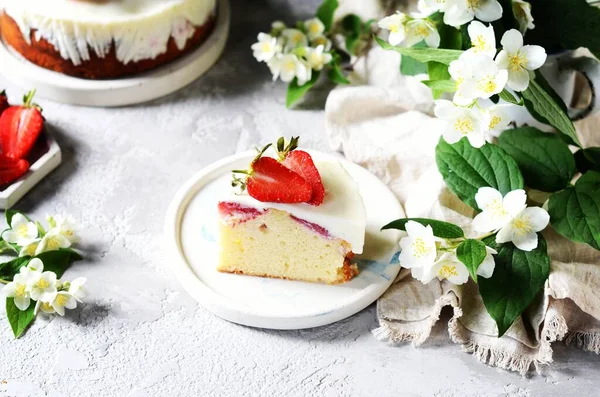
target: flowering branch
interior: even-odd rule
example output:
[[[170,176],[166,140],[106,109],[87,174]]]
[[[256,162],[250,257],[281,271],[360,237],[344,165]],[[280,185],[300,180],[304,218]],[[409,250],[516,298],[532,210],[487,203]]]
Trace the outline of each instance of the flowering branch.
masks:
[[[292,107],[317,83],[322,72],[326,71],[327,78],[334,84],[350,84],[347,72],[352,71],[353,65],[348,63],[350,56],[364,53],[370,45],[373,33],[373,20],[364,22],[356,15],[350,14],[344,17],[339,24],[334,24],[333,15],[338,6],[338,0],[324,0],[313,18],[303,21],[299,21],[292,27],[280,21],[273,22],[269,33],[259,33],[257,42],[252,45],[253,54],[257,61],[266,63],[273,76],[274,81],[278,79],[288,84],[286,103],[287,107]]]
[[[48,230],[39,222],[33,222],[24,214],[8,209],[5,214],[9,228],[3,231],[0,237],[0,242],[8,250],[12,251],[17,257],[10,261],[0,264],[0,283],[5,284],[1,292],[6,298],[6,313],[15,337],[20,337],[34,320],[39,311],[49,314],[56,313],[63,316],[66,309],[74,309],[85,296],[84,286],[87,280],[83,277],[70,281],[58,280],[74,261],[83,259],[72,247],[78,240],[71,218],[61,216],[47,217]]]
[[[435,152],[438,168],[449,188],[464,202],[480,212],[473,220],[472,228],[483,236],[469,239],[459,234],[449,236],[447,232],[453,225],[429,219],[398,220],[385,227],[405,230],[409,235],[401,240],[400,265],[411,269],[412,276],[426,284],[435,278],[457,284],[466,283],[470,278],[477,283],[486,309],[498,326],[498,335],[502,336],[542,289],[550,271],[550,261],[544,239],[540,233],[551,223],[554,230],[575,242],[586,243],[600,250],[600,173],[600,158],[594,148],[579,150],[579,162],[568,145],[581,146],[574,126],[566,112],[566,106],[539,72],[547,57],[545,48],[525,41],[525,33],[535,28],[534,17],[536,11],[529,2],[518,0],[485,0],[474,2],[463,0],[419,0],[419,13],[408,15],[398,12],[379,21],[379,28],[388,32],[387,41],[375,38],[382,48],[400,52],[403,64],[410,57],[410,68],[401,68],[402,72],[424,71],[430,78],[423,82],[432,89],[436,102],[434,114],[447,123]],[[562,139],[530,127],[508,129],[511,123],[510,112],[514,106],[525,106],[535,118],[556,128]],[[527,207],[526,186],[551,193],[547,210],[537,207]],[[600,27],[600,12],[577,0],[570,4],[576,13],[595,15],[595,25]],[[504,6],[510,6],[511,13],[504,15]],[[583,175],[573,184],[578,171]]]

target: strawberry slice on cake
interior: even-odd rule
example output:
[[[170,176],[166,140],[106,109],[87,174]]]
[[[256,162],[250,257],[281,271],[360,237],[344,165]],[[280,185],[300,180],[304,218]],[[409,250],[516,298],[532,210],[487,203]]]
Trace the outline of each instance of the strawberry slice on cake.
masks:
[[[265,152],[272,146],[265,147],[251,163],[249,169],[234,171],[233,185],[242,189],[241,193],[231,194],[219,203],[218,208],[220,223],[220,256],[217,270],[230,273],[334,284],[351,280],[359,271],[352,261],[353,255],[362,253],[364,242],[366,223],[365,208],[356,183],[338,161],[314,161],[308,152],[296,150],[298,138],[293,138],[288,146],[281,138],[277,144],[277,159],[265,156]]]
[[[313,205],[318,206],[322,204],[325,196],[325,191],[320,174],[314,163],[310,154],[301,150],[297,150],[299,137],[292,137],[288,146],[285,146],[285,141],[283,137],[277,141],[277,148],[280,160],[284,166],[297,173],[305,179],[311,186],[313,190],[312,198],[307,203]]]

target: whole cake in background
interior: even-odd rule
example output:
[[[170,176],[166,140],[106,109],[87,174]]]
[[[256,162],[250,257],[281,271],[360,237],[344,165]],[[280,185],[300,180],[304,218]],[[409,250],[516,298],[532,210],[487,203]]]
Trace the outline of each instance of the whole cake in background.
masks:
[[[90,79],[110,79],[122,77],[150,70],[174,60],[195,49],[211,34],[216,18],[216,0],[4,0],[4,14],[0,18],[0,30],[4,43],[30,61],[44,68],[68,75]]]

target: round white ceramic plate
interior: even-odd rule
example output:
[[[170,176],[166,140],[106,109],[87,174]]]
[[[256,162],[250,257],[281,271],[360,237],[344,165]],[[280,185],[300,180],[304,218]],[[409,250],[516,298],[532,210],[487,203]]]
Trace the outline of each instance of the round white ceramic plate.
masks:
[[[87,106],[109,107],[131,105],[146,102],[172,93],[186,86],[204,74],[218,59],[224,50],[229,32],[230,18],[230,10],[228,0],[219,0],[217,19],[214,31],[199,48],[183,57],[159,68],[133,77],[111,80],[90,80],[73,77],[42,68],[28,61],[0,41],[0,72],[10,81],[27,90],[36,88],[38,96],[64,103]]]
[[[177,193],[167,213],[165,231],[168,243],[170,267],[187,292],[211,312],[229,321],[255,327],[275,329],[299,329],[326,325],[353,315],[368,306],[386,291],[397,275],[400,268],[397,259],[399,232],[393,231],[380,232],[380,228],[392,220],[403,217],[403,210],[392,192],[376,177],[363,168],[339,157],[318,152],[310,151],[315,160],[339,160],[357,183],[364,200],[367,212],[366,239],[364,253],[355,258],[361,273],[351,281],[340,285],[329,285],[220,273],[216,269],[218,257],[218,231],[217,202],[230,192],[231,169],[247,168],[256,152],[247,152],[228,157],[209,166],[192,177]]]

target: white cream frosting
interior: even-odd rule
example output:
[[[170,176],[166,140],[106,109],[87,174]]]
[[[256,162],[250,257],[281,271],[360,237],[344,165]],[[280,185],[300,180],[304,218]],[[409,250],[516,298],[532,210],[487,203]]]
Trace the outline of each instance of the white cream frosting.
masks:
[[[183,49],[187,41],[194,34],[194,27],[203,25],[216,10],[216,0],[110,0],[103,2],[98,2],[75,0],[4,0],[5,12],[16,21],[25,39],[29,42],[31,30],[35,30],[36,39],[43,38],[53,45],[64,59],[71,60],[75,66],[90,59],[90,50],[102,59],[108,53],[115,42],[117,59],[125,64],[145,59],[153,59],[166,52],[169,39],[173,37],[178,48]]]
[[[251,197],[247,193],[239,194],[232,193],[221,201],[232,202],[259,209],[273,208],[286,211],[296,217],[318,225],[326,229],[331,236],[343,239],[351,244],[353,253],[362,254],[364,244],[366,224],[366,210],[356,182],[352,178],[341,164],[337,161],[322,161],[315,164],[321,176],[326,191],[325,200],[321,206],[312,206],[308,204],[290,204],[268,203],[261,202]]]

